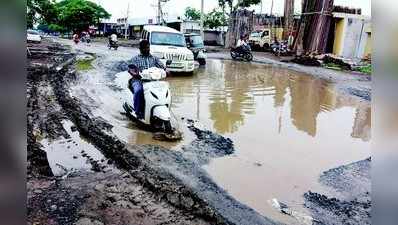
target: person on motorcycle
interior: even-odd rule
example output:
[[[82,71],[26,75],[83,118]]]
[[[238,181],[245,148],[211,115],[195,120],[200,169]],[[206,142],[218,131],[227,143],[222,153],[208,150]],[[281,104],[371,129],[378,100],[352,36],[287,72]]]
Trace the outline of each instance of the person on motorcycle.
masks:
[[[241,35],[240,38],[237,43],[236,48],[239,53],[243,53],[247,51],[250,51],[250,47],[248,43],[247,44],[248,39],[248,35]]]
[[[117,43],[118,39],[116,34],[114,33],[113,32],[111,36],[110,34],[109,40],[109,44],[112,45],[113,43]]]
[[[134,109],[138,118],[139,119],[144,118],[144,94],[142,81],[139,73],[146,69],[153,67],[160,68],[166,70],[166,68],[159,58],[150,54],[150,45],[149,41],[144,39],[139,44],[140,54],[132,58],[131,63],[129,66],[129,72],[132,76],[131,83],[129,80],[129,90],[133,89],[134,99]]]
[[[74,42],[77,44],[79,41],[79,36],[76,32],[72,37]]]

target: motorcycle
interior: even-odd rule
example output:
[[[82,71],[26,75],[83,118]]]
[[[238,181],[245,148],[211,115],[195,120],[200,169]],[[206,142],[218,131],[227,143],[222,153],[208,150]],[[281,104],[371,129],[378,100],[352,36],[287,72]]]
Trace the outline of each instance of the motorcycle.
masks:
[[[91,41],[91,38],[89,37],[82,37],[81,40],[82,42],[86,42],[88,45]]]
[[[278,56],[282,56],[287,55],[289,51],[288,46],[287,40],[282,42],[275,42],[271,44],[271,50],[274,55]]]
[[[115,48],[113,49],[117,50],[119,46],[117,41],[111,41],[111,39],[108,43],[108,48],[110,49]]]
[[[173,131],[171,124],[171,114],[170,110],[171,104],[171,95],[168,82],[162,81],[166,76],[166,72],[162,69],[153,67],[141,72],[140,74],[142,78],[145,102],[144,113],[144,118],[138,119],[134,109],[134,93],[128,87],[131,76],[127,71],[122,72],[117,75],[116,83],[124,90],[124,98],[123,109],[130,118],[137,120],[143,124],[147,125],[155,131],[160,131],[170,135]],[[171,60],[167,60],[166,65],[171,65]]]
[[[243,59],[249,61],[251,61],[253,58],[253,54],[252,56],[251,50],[249,46],[245,46],[247,47],[243,47],[241,51],[239,48],[231,48],[230,53],[231,57],[234,59]]]

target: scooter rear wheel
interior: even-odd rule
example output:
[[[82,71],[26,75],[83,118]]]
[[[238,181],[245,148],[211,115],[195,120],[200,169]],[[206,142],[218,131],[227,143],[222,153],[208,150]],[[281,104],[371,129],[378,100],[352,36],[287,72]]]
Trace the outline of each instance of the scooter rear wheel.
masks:
[[[245,55],[245,59],[248,61],[252,61],[253,57],[252,53],[249,53]]]

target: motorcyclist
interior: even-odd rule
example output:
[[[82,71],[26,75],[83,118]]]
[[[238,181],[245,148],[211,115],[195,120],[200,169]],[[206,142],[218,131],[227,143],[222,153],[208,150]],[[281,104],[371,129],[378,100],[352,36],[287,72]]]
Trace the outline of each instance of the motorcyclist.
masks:
[[[160,68],[166,70],[166,68],[159,58],[150,54],[150,45],[149,41],[144,39],[139,44],[140,54],[132,58],[131,63],[129,66],[129,72],[132,76],[132,78],[129,82],[129,90],[133,89],[134,99],[134,109],[136,113],[138,119],[144,118],[144,100],[145,102],[143,88],[141,77],[139,74],[144,70],[149,68],[154,67]]]
[[[237,43],[236,48],[239,53],[244,53],[248,51],[251,51],[249,44],[247,43],[248,37],[248,35],[241,35],[240,38]]]
[[[111,36],[110,34],[109,40],[109,44],[112,45],[117,43],[118,39],[116,34],[114,33],[113,32]]]
[[[76,32],[72,37],[74,42],[77,44],[79,41],[79,36]]]

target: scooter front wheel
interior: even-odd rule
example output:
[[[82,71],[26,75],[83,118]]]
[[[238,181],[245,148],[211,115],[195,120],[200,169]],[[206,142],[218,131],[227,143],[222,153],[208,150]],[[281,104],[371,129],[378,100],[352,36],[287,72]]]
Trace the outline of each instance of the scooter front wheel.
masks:
[[[163,126],[164,130],[163,128],[163,131],[168,134],[172,133],[172,130],[171,121],[164,121]]]

